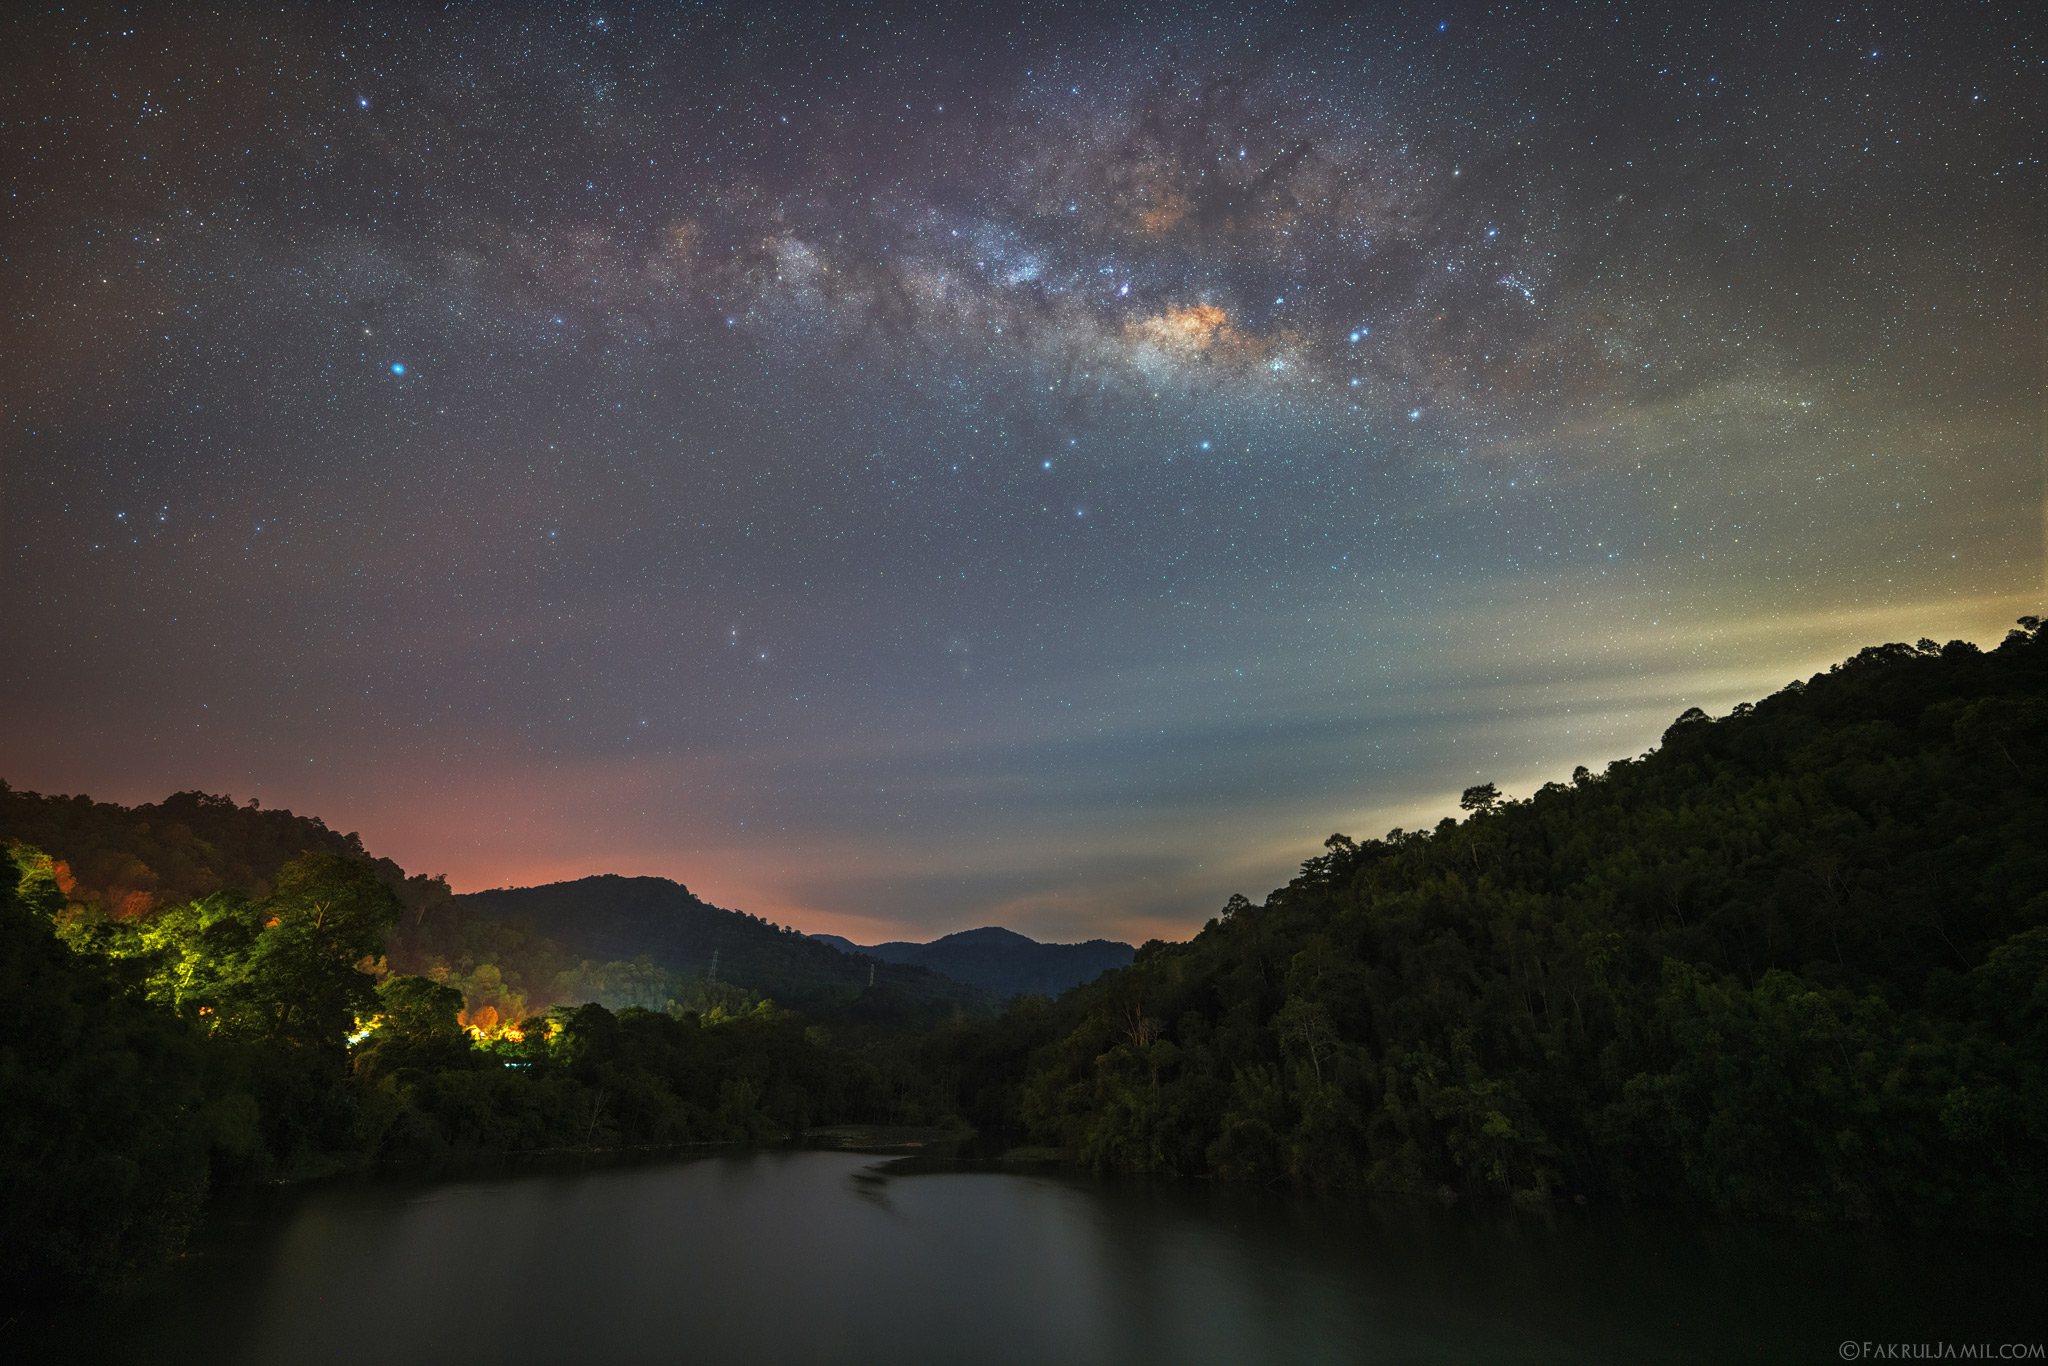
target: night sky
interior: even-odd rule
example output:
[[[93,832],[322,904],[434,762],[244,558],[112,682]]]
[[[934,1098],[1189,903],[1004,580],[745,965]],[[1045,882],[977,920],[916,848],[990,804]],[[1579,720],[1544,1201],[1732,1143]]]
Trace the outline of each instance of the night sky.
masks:
[[[1487,779],[1511,793],[1648,748],[1687,705],[1719,713],[1872,642],[1998,636],[2043,603],[2041,29],[2020,4],[1638,11],[1619,6],[829,8],[278,5],[11,10],[0,24],[0,775],[18,787],[136,802],[195,787],[310,813],[462,891],[606,871],[673,875],[714,902],[869,941],[1000,923],[1041,938],[1186,938],[1234,891],[1261,897],[1329,835],[1432,823]]]

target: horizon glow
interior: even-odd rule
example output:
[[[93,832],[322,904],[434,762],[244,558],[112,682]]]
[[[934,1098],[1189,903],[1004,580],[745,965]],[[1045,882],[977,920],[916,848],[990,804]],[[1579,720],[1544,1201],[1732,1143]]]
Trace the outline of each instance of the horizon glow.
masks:
[[[6,209],[0,527],[0,776],[17,786],[136,803],[195,787],[318,815],[404,865],[471,890],[607,872],[672,876],[714,903],[867,943],[1000,924],[1043,940],[1185,938],[1234,891],[1260,898],[1335,830],[1362,837],[1452,814],[1460,787],[1493,780],[1511,794],[1648,747],[1686,706],[1722,713],[1875,642],[1997,637],[2043,602],[2040,171],[2014,15],[1856,10],[1677,18],[1531,10],[1458,25],[1375,7],[1338,22],[1218,7],[1147,21],[1020,9],[846,14],[755,6],[581,19],[544,6],[481,15],[341,5],[312,14],[180,14],[174,24],[50,10],[18,26],[0,101],[21,138]]]

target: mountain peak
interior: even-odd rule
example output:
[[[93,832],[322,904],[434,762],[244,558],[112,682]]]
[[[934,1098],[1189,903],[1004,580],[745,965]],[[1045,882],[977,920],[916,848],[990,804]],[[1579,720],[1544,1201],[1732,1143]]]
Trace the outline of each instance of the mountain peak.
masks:
[[[1093,980],[1103,972],[1128,966],[1135,955],[1131,945],[1098,939],[1079,944],[1048,944],[997,925],[952,933],[926,944],[898,941],[869,946],[856,945],[837,935],[815,934],[809,937],[849,953],[864,955],[886,962],[917,965],[1006,997],[1022,994],[1057,995],[1073,987]]]
[[[943,944],[999,944],[1017,946],[1045,947],[1049,946],[1022,934],[1000,926],[987,926],[946,935],[929,943],[925,947],[933,947]]]

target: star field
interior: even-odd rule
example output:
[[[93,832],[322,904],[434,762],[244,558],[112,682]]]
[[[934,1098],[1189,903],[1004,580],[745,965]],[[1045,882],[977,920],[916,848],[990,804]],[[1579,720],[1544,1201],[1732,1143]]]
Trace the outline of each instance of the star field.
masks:
[[[2042,601],[2040,35],[2012,6],[1923,9],[1293,8],[361,7],[205,12],[43,7],[6,20],[0,426],[0,774],[17,786],[135,801],[194,786],[320,814],[406,865],[475,889],[599,871],[668,873],[718,902],[861,939],[1003,923],[1043,938],[1185,936],[1232,891],[1263,892],[1329,833],[1431,822],[1479,780],[1513,791],[1648,746],[1686,705],[1723,711],[1874,640],[1996,636]]]

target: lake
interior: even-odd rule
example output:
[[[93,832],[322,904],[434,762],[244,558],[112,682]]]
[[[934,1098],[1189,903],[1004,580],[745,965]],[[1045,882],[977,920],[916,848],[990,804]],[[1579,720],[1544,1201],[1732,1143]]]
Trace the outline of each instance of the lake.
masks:
[[[182,1263],[114,1304],[28,1314],[0,1335],[0,1354],[14,1359],[293,1363],[342,1359],[385,1363],[968,1362],[1037,1363],[1833,1361],[1842,1342],[2038,1342],[2048,1259],[2036,1242],[1729,1223],[1567,1206],[1538,1212],[1377,1198],[1314,1199],[1198,1183],[1141,1182],[834,1151],[780,1149],[444,1180],[368,1178],[224,1195]]]

